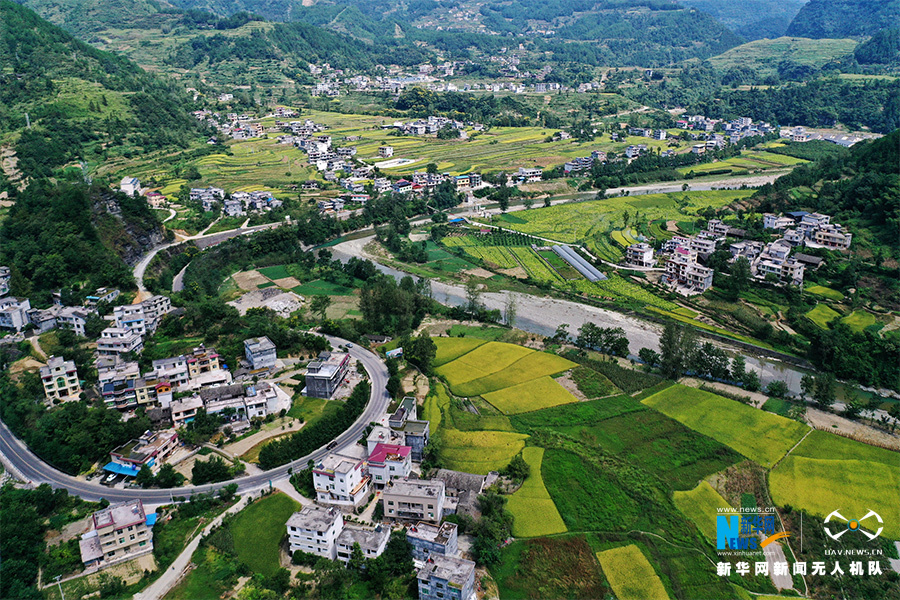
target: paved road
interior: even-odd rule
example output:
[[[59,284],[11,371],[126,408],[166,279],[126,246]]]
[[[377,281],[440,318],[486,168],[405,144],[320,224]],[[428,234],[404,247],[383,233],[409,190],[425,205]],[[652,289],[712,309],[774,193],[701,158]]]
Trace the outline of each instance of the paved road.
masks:
[[[35,484],[48,483],[55,488],[65,488],[71,493],[93,502],[105,497],[109,502],[123,501],[138,498],[149,504],[162,504],[170,502],[172,495],[183,496],[216,490],[230,483],[238,483],[240,493],[252,492],[268,486],[279,479],[287,478],[289,468],[304,468],[309,459],[318,461],[330,453],[324,447],[291,463],[265,472],[211,485],[190,486],[168,490],[148,490],[108,488],[97,483],[85,481],[62,473],[33,454],[20,440],[16,438],[5,424],[0,421],[0,452],[8,463],[26,479]],[[336,438],[337,446],[333,451],[337,452],[355,445],[370,422],[379,420],[386,411],[390,400],[386,387],[388,371],[381,359],[370,351],[354,346],[350,351],[351,358],[362,362],[369,376],[372,392],[369,402],[363,413],[349,429]],[[333,346],[347,344],[346,340],[329,336],[325,336]]]

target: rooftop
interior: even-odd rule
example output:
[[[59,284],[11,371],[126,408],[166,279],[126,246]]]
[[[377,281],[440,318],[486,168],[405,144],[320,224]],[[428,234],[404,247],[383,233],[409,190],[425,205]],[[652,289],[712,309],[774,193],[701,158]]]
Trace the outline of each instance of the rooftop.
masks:
[[[132,500],[108,506],[106,509],[95,512],[92,517],[95,530],[96,529],[112,526],[118,528],[145,521],[145,514],[141,500]]]
[[[273,342],[266,336],[255,338],[251,338],[244,341],[245,348],[252,353],[269,351],[277,349]]]
[[[390,534],[390,528],[379,525],[374,530],[351,527],[345,527],[336,540],[338,544],[352,547],[353,543],[358,543],[363,551],[368,549],[377,550]]]
[[[356,468],[361,463],[356,459],[352,459],[333,454],[329,454],[314,467],[314,472],[330,475],[336,473],[340,474],[349,472]]]
[[[385,489],[385,493],[416,497],[437,497],[444,493],[445,485],[443,481],[417,480],[413,480],[406,478],[399,478],[393,480],[386,485]]]
[[[303,508],[300,512],[293,513],[287,522],[287,527],[293,527],[321,532],[327,531],[337,520],[341,518],[341,513],[338,509],[332,508],[323,508],[316,506],[308,506]]]
[[[471,561],[463,559],[438,555],[429,558],[424,565],[418,572],[417,577],[420,581],[428,581],[432,578],[443,580],[458,588],[462,588],[473,575],[475,567],[475,563]]]
[[[453,537],[457,530],[456,523],[446,522],[438,526],[421,521],[407,529],[407,536],[423,540],[440,544],[445,544]]]
[[[369,457],[369,463],[383,463],[387,460],[400,460],[409,456],[411,451],[411,447],[402,445],[378,443]]]
[[[319,355],[318,360],[309,363],[307,367],[307,376],[312,376],[318,378],[324,378],[329,379],[335,375],[343,364],[350,356],[346,353],[336,353],[324,352]]]
[[[446,488],[461,490],[469,490],[480,494],[483,488],[485,477],[481,475],[455,471],[447,469],[439,469],[432,478],[432,480],[444,481]]]

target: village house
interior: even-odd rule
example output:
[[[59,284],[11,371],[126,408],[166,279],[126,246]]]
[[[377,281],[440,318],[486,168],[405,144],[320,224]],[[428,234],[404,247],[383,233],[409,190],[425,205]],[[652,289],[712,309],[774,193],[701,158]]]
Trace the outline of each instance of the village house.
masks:
[[[51,356],[46,366],[40,368],[40,375],[44,390],[44,394],[48,401],[54,402],[78,400],[82,390],[74,361],[67,361],[57,356]]]
[[[432,554],[447,556],[456,556],[458,552],[458,525],[445,520],[440,526],[424,522],[419,522],[409,527],[406,531],[407,540],[412,546],[413,559],[425,562]]]
[[[392,479],[408,477],[411,471],[411,450],[410,446],[378,443],[370,454],[367,463],[369,473],[375,486],[379,489]]]
[[[653,256],[654,252],[653,247],[644,242],[630,245],[626,250],[626,262],[629,264],[642,267],[653,267],[655,263]]]
[[[678,248],[673,255],[666,261],[666,281],[671,284],[679,284],[684,287],[686,291],[701,292],[705,291],[712,286],[713,270],[702,266],[697,263],[691,252],[683,248]],[[680,292],[682,288],[678,288]]]
[[[302,392],[304,396],[319,398],[330,398],[341,383],[349,370],[350,362],[350,357],[348,353],[342,353],[322,352],[316,361],[311,362],[307,365],[306,386]]]
[[[475,563],[464,559],[436,554],[428,558],[417,573],[419,600],[474,600],[475,594],[474,583]]]
[[[148,466],[155,474],[180,443],[176,432],[170,429],[162,431],[146,431],[139,439],[133,439],[110,452],[110,462],[104,466],[104,471],[135,477],[143,466]]]
[[[17,298],[8,296],[0,298],[0,328],[9,329],[19,332],[30,324],[28,313],[31,309],[30,301],[26,298]]]
[[[357,459],[352,459],[331,454],[327,456],[313,467],[313,483],[317,495],[315,500],[321,504],[334,505],[351,510],[360,506],[367,500],[371,478],[366,472],[364,463]]]
[[[245,357],[250,364],[252,370],[266,369],[275,367],[277,358],[275,345],[265,336],[257,338],[251,338],[244,341]]]
[[[415,480],[404,478],[389,481],[383,490],[382,499],[385,518],[389,520],[401,520],[424,521],[436,524],[440,523],[444,517],[445,485],[442,481]]]
[[[157,515],[146,515],[141,500],[132,500],[111,505],[93,514],[91,518],[91,530],[82,536],[80,543],[81,557],[85,567],[104,567],[137,557],[152,552],[153,548],[151,525]]]

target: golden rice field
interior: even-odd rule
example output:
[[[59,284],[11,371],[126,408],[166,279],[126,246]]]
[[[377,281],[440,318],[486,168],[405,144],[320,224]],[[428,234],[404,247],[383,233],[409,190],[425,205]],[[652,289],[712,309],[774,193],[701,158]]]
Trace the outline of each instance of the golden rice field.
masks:
[[[733,515],[738,513],[728,512],[719,512],[719,508],[731,508],[727,501],[706,481],[701,481],[695,489],[688,491],[675,491],[673,498],[674,503],[678,509],[694,522],[697,527],[710,541],[715,542],[716,538],[716,515]]]
[[[668,600],[669,596],[659,577],[645,555],[637,545],[631,544],[596,553],[597,557],[606,576],[618,600]]]
[[[486,376],[506,368],[522,358],[534,352],[533,350],[512,344],[508,344],[497,342],[489,342],[482,345],[452,361],[437,368],[436,372],[447,380],[452,390],[461,384]]]
[[[514,537],[537,537],[567,532],[567,528],[544,484],[541,473],[541,466],[544,452],[544,448],[534,447],[525,447],[522,452],[522,457],[529,466],[530,470],[529,476],[518,490],[510,496],[507,507],[514,516],[513,531]]]
[[[802,508],[823,518],[836,509],[847,519],[862,519],[871,509],[883,516],[884,536],[893,539],[900,539],[900,522],[896,518],[896,509],[900,504],[900,453],[875,447],[821,431],[813,431],[771,472],[769,480],[772,497],[776,504]],[[871,518],[861,523],[866,529],[874,529],[879,525]]]
[[[544,376],[520,384],[483,394],[484,399],[503,413],[508,415],[526,412],[577,402],[576,398],[551,377]]]
[[[453,337],[434,337],[432,339],[436,346],[436,355],[432,365],[436,366],[440,366],[456,359],[484,344],[486,340],[470,337],[463,338]]]
[[[531,351],[533,352],[511,365],[483,377],[458,384],[455,388],[451,386],[451,391],[460,396],[477,396],[512,386],[548,375],[554,375],[572,368],[577,365],[566,359],[550,353]]]
[[[789,451],[810,429],[807,425],[698,389],[677,384],[642,400],[645,404],[680,422],[686,426],[729,446],[738,452],[765,467],[771,467]]]

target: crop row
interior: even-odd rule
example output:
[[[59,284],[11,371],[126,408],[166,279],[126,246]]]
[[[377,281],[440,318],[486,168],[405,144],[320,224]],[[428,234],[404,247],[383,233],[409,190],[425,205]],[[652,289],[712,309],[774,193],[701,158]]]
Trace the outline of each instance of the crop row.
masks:
[[[675,304],[659,297],[638,285],[627,281],[619,276],[615,275],[604,281],[592,282],[581,280],[570,283],[571,287],[580,292],[603,297],[615,297],[657,307],[664,310],[672,310],[678,307]]]
[[[530,248],[517,247],[509,249],[533,279],[538,280],[554,282],[562,281],[560,277]]]
[[[488,263],[495,265],[500,268],[506,269],[515,268],[517,264],[510,254],[506,247],[498,246],[489,246],[485,247],[467,247],[465,250],[467,254],[479,258]]]

